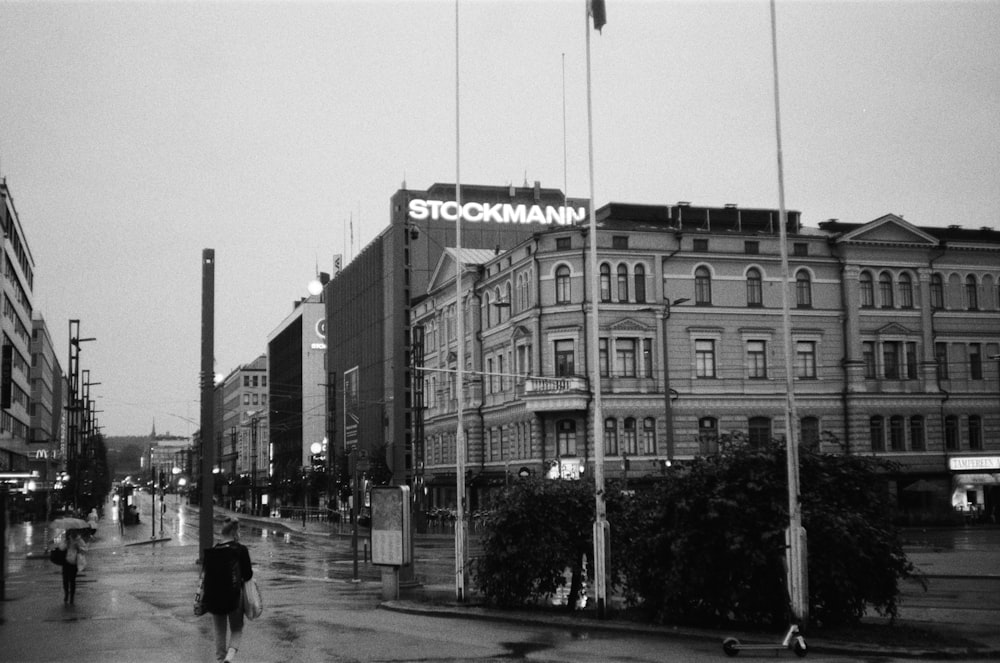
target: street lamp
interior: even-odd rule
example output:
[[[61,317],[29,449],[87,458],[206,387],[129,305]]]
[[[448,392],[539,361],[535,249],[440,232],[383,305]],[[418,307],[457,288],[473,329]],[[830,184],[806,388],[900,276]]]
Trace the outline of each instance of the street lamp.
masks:
[[[675,452],[674,429],[672,406],[672,390],[670,386],[669,359],[668,349],[669,345],[667,322],[671,315],[672,306],[689,302],[690,298],[681,298],[674,300],[664,297],[664,307],[660,310],[662,327],[662,346],[663,382],[667,455],[667,467],[672,464]],[[640,310],[653,311],[657,309],[648,307]]]

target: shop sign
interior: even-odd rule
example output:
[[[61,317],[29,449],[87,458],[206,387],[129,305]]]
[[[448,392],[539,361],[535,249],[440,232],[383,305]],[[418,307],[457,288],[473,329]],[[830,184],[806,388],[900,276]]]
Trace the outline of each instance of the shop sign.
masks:
[[[959,474],[955,476],[955,483],[959,485],[991,485],[1000,484],[1000,474],[994,473],[981,473],[979,474]]]
[[[949,457],[949,469],[953,471],[988,470],[1000,470],[1000,456],[995,456],[991,457]]]
[[[583,220],[586,215],[585,207],[552,206],[500,203],[467,202],[462,205],[462,218],[470,222],[527,224],[572,225]],[[414,220],[439,220],[456,221],[458,214],[458,203],[454,201],[414,199],[409,201],[409,217]]]

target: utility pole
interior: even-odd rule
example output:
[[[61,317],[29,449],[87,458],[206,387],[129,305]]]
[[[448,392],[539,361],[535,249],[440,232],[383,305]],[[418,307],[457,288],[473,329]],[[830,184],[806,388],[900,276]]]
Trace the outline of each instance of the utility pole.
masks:
[[[202,318],[201,341],[201,444],[202,456],[201,479],[201,502],[199,510],[199,562],[203,561],[203,551],[213,545],[213,525],[214,511],[213,507],[214,477],[212,472],[215,461],[214,434],[214,301],[215,258],[214,249],[204,249],[202,256]]]

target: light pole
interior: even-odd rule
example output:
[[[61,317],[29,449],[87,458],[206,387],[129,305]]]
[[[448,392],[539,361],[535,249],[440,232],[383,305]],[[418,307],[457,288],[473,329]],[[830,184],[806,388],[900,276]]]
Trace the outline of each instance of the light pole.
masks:
[[[79,485],[80,477],[79,466],[80,446],[81,440],[80,429],[82,405],[80,401],[80,370],[79,363],[80,343],[93,341],[97,338],[79,338],[80,319],[69,319],[69,396],[66,408],[68,412],[67,423],[68,437],[67,444],[69,457],[71,453],[74,466],[72,479],[74,508],[79,508]]]
[[[672,306],[682,304],[691,300],[687,298],[681,298],[674,300],[664,297],[664,305],[661,310],[662,342],[661,352],[662,356],[665,424],[665,436],[667,451],[667,466],[672,464],[675,452],[674,427],[672,404],[672,390],[670,385],[668,321],[671,315]],[[652,311],[656,309],[648,308],[640,310]]]

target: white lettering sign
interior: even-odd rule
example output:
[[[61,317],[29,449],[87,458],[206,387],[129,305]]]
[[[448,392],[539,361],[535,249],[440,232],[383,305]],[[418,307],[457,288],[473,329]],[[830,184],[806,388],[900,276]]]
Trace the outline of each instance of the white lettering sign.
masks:
[[[584,207],[551,206],[499,203],[466,202],[462,206],[462,219],[472,222],[529,224],[571,225],[583,220],[587,214]],[[409,217],[415,220],[441,220],[456,221],[458,214],[458,204],[454,201],[412,199],[409,203]]]
[[[973,470],[993,470],[1000,469],[1000,456],[994,457],[953,457],[949,458],[949,468],[954,471]]]

